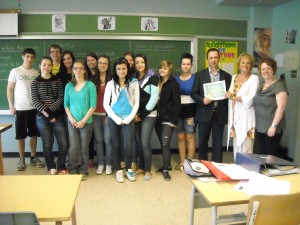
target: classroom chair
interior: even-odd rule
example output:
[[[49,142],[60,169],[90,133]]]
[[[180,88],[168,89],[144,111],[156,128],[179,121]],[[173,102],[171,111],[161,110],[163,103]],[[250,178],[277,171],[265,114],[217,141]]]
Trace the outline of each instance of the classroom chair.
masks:
[[[0,212],[0,224],[3,225],[40,225],[40,224],[34,212]]]
[[[300,215],[299,211],[300,199],[300,193],[294,193],[296,194],[278,195],[262,195],[252,196],[250,199],[248,208],[247,225],[300,225]]]

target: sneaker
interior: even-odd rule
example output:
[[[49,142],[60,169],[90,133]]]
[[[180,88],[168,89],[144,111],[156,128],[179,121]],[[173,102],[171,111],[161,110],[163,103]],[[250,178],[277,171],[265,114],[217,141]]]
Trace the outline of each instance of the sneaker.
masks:
[[[59,170],[58,173],[60,175],[65,175],[69,174],[68,170],[66,169],[61,169],[63,170]]]
[[[39,168],[45,167],[45,165],[42,161],[41,162],[39,158],[35,157],[30,160],[30,164],[31,166],[35,166]]]
[[[170,181],[171,179],[171,177],[168,171],[169,170],[164,170],[162,173],[163,177],[165,181]]]
[[[163,168],[162,166],[160,169],[156,170],[156,173],[162,173],[164,169]],[[168,171],[172,171],[172,167],[170,165],[168,168]]]
[[[144,177],[143,180],[146,181],[150,181],[152,178],[152,176],[150,172],[146,172]]]
[[[26,167],[25,161],[24,157],[22,160],[20,157],[20,159],[17,166],[17,170],[20,171],[24,171]]]
[[[49,175],[56,175],[57,174],[57,170],[55,169],[50,169],[49,171]]]
[[[134,181],[136,181],[136,176],[135,172],[131,169],[128,169],[127,173],[126,171],[126,176],[129,180],[133,182]]]
[[[105,168],[106,172],[106,175],[108,175],[112,174],[112,166],[110,165],[106,165],[106,170]]]
[[[86,181],[88,179],[88,175],[90,174],[87,173],[86,173],[82,174],[81,182],[82,181]]]
[[[137,170],[137,163],[136,162],[132,162],[131,167],[132,170],[135,171]]]
[[[122,183],[124,182],[124,179],[123,170],[118,170],[116,173],[116,178],[117,182]]]
[[[103,173],[104,167],[103,165],[98,165],[98,167],[96,171],[97,176],[98,175],[101,175]]]

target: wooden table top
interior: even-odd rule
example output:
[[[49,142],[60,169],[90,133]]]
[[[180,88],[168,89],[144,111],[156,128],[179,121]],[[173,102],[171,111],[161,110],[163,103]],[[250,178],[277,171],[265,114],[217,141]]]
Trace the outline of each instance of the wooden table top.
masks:
[[[39,221],[69,221],[72,213],[79,188],[81,180],[81,175],[57,175],[53,176],[47,175],[22,175],[20,176],[0,176],[0,212],[23,212],[27,211],[35,213]]]

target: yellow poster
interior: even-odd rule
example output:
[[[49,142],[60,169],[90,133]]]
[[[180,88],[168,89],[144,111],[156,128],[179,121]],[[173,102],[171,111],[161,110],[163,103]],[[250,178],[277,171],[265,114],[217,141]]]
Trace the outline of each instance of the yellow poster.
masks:
[[[237,74],[237,68],[238,48],[238,42],[215,41],[208,41],[206,42],[205,43],[205,56],[204,58],[206,59],[206,54],[207,50],[211,48],[215,48],[219,50],[220,56],[220,58],[219,67],[223,70],[231,74],[232,75]],[[208,66],[207,60],[206,60],[205,64],[207,68]]]

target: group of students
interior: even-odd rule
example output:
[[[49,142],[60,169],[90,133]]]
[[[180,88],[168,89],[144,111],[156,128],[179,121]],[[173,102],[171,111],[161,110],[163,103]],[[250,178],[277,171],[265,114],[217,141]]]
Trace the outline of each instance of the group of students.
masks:
[[[17,170],[25,170],[24,149],[24,140],[27,136],[31,136],[31,145],[32,164],[41,167],[45,165],[35,156],[36,138],[40,134],[43,144],[43,149],[46,165],[50,174],[82,174],[82,180],[86,180],[88,176],[89,162],[89,146],[94,143],[97,155],[97,165],[96,174],[111,174],[115,169],[117,182],[123,183],[125,175],[130,181],[136,181],[136,174],[144,174],[143,181],[151,180],[152,151],[150,141],[154,128],[161,146],[163,166],[155,172],[161,173],[166,181],[171,181],[170,145],[172,134],[176,128],[180,161],[175,168],[182,171],[187,149],[189,159],[194,158],[196,148],[195,137],[196,123],[198,127],[199,143],[199,151],[198,158],[207,160],[208,142],[211,130],[213,139],[212,161],[222,162],[222,144],[224,127],[228,120],[228,98],[230,110],[229,114],[230,128],[236,132],[236,146],[241,146],[240,141],[244,142],[244,135],[240,138],[239,127],[253,130],[256,126],[254,122],[249,123],[248,118],[252,120],[255,116],[252,109],[253,97],[257,95],[258,81],[257,77],[247,86],[251,87],[251,95],[246,91],[242,91],[249,77],[243,76],[244,70],[251,71],[254,64],[253,57],[248,54],[240,57],[238,62],[241,75],[236,75],[232,82],[231,75],[220,69],[219,64],[220,55],[217,49],[210,49],[207,53],[207,59],[209,67],[195,74],[191,72],[194,57],[188,53],[183,54],[180,61],[181,69],[181,74],[175,77],[172,63],[166,60],[161,61],[156,72],[148,67],[147,57],[143,54],[134,55],[130,51],[114,62],[111,73],[110,68],[110,58],[105,55],[98,56],[94,53],[87,54],[85,61],[75,60],[74,54],[68,50],[63,52],[59,45],[50,45],[49,56],[42,57],[40,63],[40,74],[32,68],[35,55],[34,50],[30,48],[23,50],[23,65],[12,70],[9,76],[7,94],[11,113],[16,115],[16,138],[18,142],[20,157]],[[203,84],[225,80],[227,93],[224,100],[215,101],[204,95]],[[53,136],[55,136],[58,146],[57,166],[52,152]],[[276,119],[272,120],[272,127],[275,123],[277,127],[284,116],[282,114],[280,120]],[[237,107],[251,108],[250,113],[245,113]],[[238,126],[239,118],[247,121]],[[246,151],[241,148],[234,147],[235,151]],[[273,91],[271,95],[275,95],[277,101],[277,93]],[[247,93],[245,98],[239,94]],[[236,85],[240,85],[240,90],[236,89]],[[68,163],[66,167],[66,159],[68,155]],[[273,136],[279,132],[272,132]],[[243,106],[238,106],[240,101]],[[92,133],[94,137],[91,142]]]

